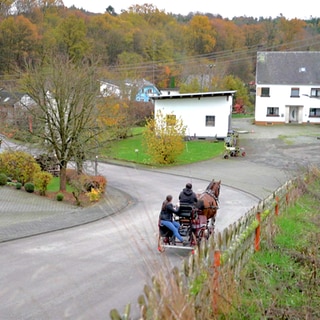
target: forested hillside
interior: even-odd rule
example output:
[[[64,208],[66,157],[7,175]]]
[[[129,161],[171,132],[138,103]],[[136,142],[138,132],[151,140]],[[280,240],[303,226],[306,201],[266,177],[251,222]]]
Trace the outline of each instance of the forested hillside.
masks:
[[[115,12],[110,5],[104,14],[95,14],[74,8],[66,8],[61,0],[40,1],[32,0],[7,0],[0,3],[0,64],[1,86],[11,84],[24,71],[24,62],[44,59],[51,52],[62,52],[75,61],[84,59],[98,61],[105,78],[117,80],[130,79],[147,79],[162,88],[193,86],[192,90],[214,90],[222,88],[225,84],[222,80],[229,75],[237,77],[246,84],[253,83],[255,78],[255,60],[257,51],[286,50],[295,51],[320,50],[320,18],[314,18],[306,21],[297,19],[288,20],[283,16],[273,18],[235,17],[231,20],[210,13],[182,15],[167,14],[150,4],[142,5],[135,5],[120,13]]]

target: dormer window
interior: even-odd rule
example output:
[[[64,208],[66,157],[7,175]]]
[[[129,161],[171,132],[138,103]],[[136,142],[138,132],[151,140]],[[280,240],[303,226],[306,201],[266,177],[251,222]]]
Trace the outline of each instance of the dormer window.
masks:
[[[291,88],[291,97],[300,97],[300,93],[299,90],[300,92],[299,88]]]

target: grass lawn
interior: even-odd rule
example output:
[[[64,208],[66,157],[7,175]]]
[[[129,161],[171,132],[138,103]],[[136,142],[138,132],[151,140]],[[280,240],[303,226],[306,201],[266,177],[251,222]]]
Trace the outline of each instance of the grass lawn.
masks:
[[[143,136],[140,130],[140,134],[134,135],[132,137],[122,140],[112,142],[111,147],[107,150],[102,150],[102,157],[128,161],[133,162],[144,164],[152,164],[150,158],[144,149],[142,140]],[[224,141],[195,140],[193,141],[186,141],[184,151],[177,159],[176,165],[186,164],[211,159],[218,156],[222,156],[224,149]]]
[[[51,181],[48,186],[47,191],[52,192],[58,192],[60,188],[60,178],[58,177],[53,177],[53,179]],[[72,188],[67,183],[67,192],[72,192]]]
[[[58,177],[53,177],[53,178],[49,184],[47,189],[46,192],[46,197],[56,201],[57,199],[57,194],[63,194],[63,202],[66,202],[73,205],[77,205],[76,199],[74,197],[72,193],[73,189],[70,185],[67,184],[66,189],[66,191],[64,192],[59,191],[60,187],[60,178]],[[81,206],[84,207],[88,206],[92,204],[90,201],[89,197],[84,193],[79,194],[79,199],[81,203]],[[37,189],[36,192],[38,192]]]

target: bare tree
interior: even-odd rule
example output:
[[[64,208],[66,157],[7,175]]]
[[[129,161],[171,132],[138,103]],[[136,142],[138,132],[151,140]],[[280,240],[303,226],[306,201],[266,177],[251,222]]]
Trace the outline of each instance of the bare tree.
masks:
[[[46,61],[36,64],[35,63],[27,65],[26,73],[21,82],[21,89],[29,95],[36,103],[36,107],[28,109],[37,123],[37,129],[33,133],[39,137],[44,142],[44,146],[48,153],[52,153],[56,156],[60,166],[60,191],[66,191],[66,169],[68,164],[71,160],[75,161],[80,169],[83,162],[92,149],[97,146],[96,139],[100,132],[96,123],[97,115],[97,110],[96,106],[99,95],[99,87],[97,79],[97,67],[90,62],[78,64],[73,63],[65,57],[57,56],[53,56]]]

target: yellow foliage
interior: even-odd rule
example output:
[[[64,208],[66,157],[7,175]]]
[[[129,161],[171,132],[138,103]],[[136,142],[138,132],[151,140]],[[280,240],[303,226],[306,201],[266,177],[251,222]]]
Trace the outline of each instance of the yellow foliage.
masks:
[[[90,201],[90,202],[94,202],[99,200],[101,196],[101,191],[99,189],[93,188],[92,187],[91,191],[86,193],[86,194],[88,197]]]
[[[0,171],[4,173],[9,177],[22,183],[23,184],[27,182],[33,181],[34,175],[42,170],[32,155],[22,151],[6,151],[0,154]]]
[[[183,152],[184,148],[184,138],[186,129],[180,117],[178,120],[174,114],[170,114],[164,115],[159,109],[154,119],[147,120],[146,129],[144,133],[144,142],[147,152],[155,163],[164,164],[169,164],[174,163],[177,157]]]
[[[34,182],[37,189],[39,189],[39,191],[41,195],[45,195],[47,188],[53,177],[49,172],[42,171],[35,174],[34,178]]]

